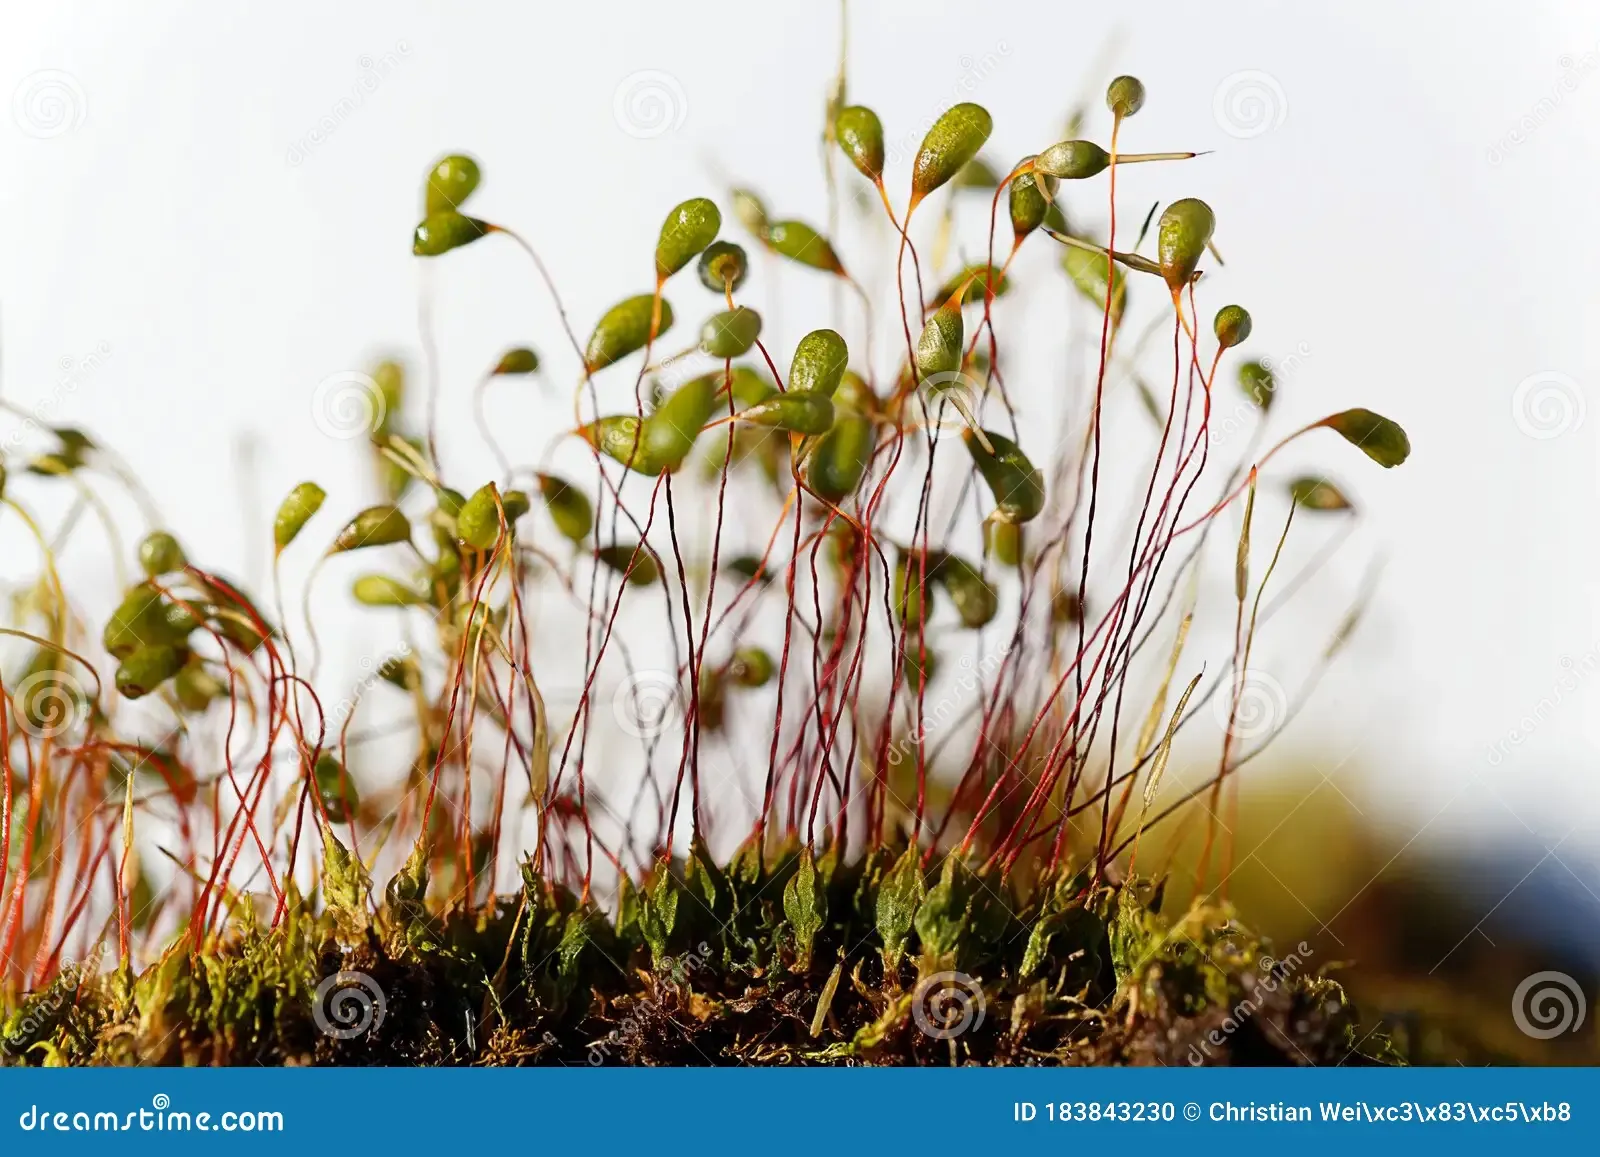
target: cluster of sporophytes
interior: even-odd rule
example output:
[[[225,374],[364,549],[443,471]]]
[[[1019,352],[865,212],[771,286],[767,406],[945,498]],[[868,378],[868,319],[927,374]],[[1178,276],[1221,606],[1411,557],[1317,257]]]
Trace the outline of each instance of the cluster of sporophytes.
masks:
[[[330,524],[316,482],[295,486],[276,514],[272,598],[261,600],[195,562],[169,532],[150,530],[137,549],[141,571],[96,635],[67,600],[46,535],[15,492],[3,500],[37,535],[45,574],[19,605],[30,662],[6,677],[0,948],[7,1060],[37,1062],[837,1062],[1346,1060],[1363,1054],[1338,987],[1298,957],[1275,963],[1214,892],[1232,852],[1208,839],[1195,873],[1212,902],[1163,912],[1161,884],[1135,871],[1142,833],[1182,812],[1215,829],[1238,770],[1273,738],[1240,727],[1263,600],[1295,518],[1354,518],[1350,499],[1321,475],[1263,482],[1262,468],[1287,445],[1325,429],[1390,468],[1410,449],[1399,426],[1366,408],[1337,412],[1260,448],[1278,386],[1267,363],[1224,358],[1251,336],[1250,313],[1228,304],[1203,325],[1198,298],[1217,220],[1205,202],[1185,197],[1151,213],[1131,244],[1117,235],[1118,166],[1183,160],[1193,153],[1119,153],[1119,137],[1145,100],[1139,80],[1121,76],[1108,88],[1109,146],[1065,139],[999,173],[983,159],[991,114],[969,102],[944,112],[917,151],[903,210],[886,187],[884,126],[836,89],[825,123],[831,201],[845,181],[891,231],[894,341],[870,358],[874,300],[825,232],[774,214],[748,189],[725,196],[748,237],[728,239],[716,198],[693,198],[666,214],[646,288],[605,311],[575,354],[574,471],[514,465],[491,436],[500,477],[441,478],[431,395],[424,425],[407,426],[406,370],[390,361],[374,369],[372,449],[385,501]],[[1093,368],[1055,433],[1017,421],[1000,341],[1017,253],[1028,243],[1056,250],[1093,323]],[[323,708],[315,633],[284,616],[278,559],[324,539],[307,583],[356,554],[376,569],[353,577],[353,601],[401,618],[406,640],[346,704]],[[521,247],[567,318],[536,249],[509,228],[469,215],[481,167],[455,154],[429,171],[412,251],[429,262],[498,235]],[[835,279],[837,326],[803,334],[783,369],[749,303],[753,244],[770,276]],[[1186,653],[1205,548],[1224,511],[1237,521],[1232,651],[1205,668]],[[85,434],[61,428],[26,472],[94,510],[98,483],[127,475]],[[1107,531],[1108,391],[1134,383],[1155,433],[1118,435],[1138,458],[1136,505]],[[413,755],[398,777],[359,763],[367,696],[407,704]],[[1204,719],[1225,719],[1214,775],[1162,793],[1176,739]],[[988,208],[984,261],[943,271],[961,204]],[[1233,463],[1212,462],[1217,395],[1249,411],[1255,434]],[[666,291],[717,299],[694,340],[661,356],[678,317]],[[636,669],[629,609],[641,608],[673,656],[663,672]],[[1171,387],[1155,391],[1130,368],[1144,340],[1171,335]],[[539,605],[575,609],[584,647],[540,648]],[[503,352],[479,386],[519,378],[540,389],[542,357],[522,345]],[[930,198],[946,205],[934,244],[918,250],[912,220]],[[1271,550],[1251,548],[1258,502],[1285,510]],[[1150,290],[1157,305],[1143,337],[1122,333],[1130,302]],[[614,714],[638,745],[591,759]],[[1104,244],[1068,222],[1097,203],[1108,211]],[[543,688],[577,679],[572,711],[550,710]],[[1002,203],[1011,224],[1008,253],[994,252]],[[1226,359],[1244,394],[1217,381]]]

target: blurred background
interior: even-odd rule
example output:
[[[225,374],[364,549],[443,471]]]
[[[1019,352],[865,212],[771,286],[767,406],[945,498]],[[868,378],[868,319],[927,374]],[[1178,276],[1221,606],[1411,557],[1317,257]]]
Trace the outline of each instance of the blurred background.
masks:
[[[1392,473],[1340,454],[1334,467],[1363,516],[1305,593],[1311,612],[1286,615],[1260,662],[1294,688],[1293,654],[1321,644],[1369,574],[1379,576],[1361,625],[1282,741],[1250,769],[1237,846],[1243,858],[1232,898],[1255,925],[1345,961],[1358,994],[1381,1008],[1439,1007],[1427,1047],[1486,1056],[1591,1055],[1600,1012],[1551,1042],[1518,1030],[1506,1012],[1520,981],[1544,969],[1572,975],[1592,1002],[1600,963],[1600,600],[1596,564],[1600,414],[1588,414],[1600,368],[1600,241],[1586,225],[1600,174],[1600,14],[1588,3],[1424,5],[1150,4],[927,3],[853,5],[848,15],[848,98],[877,110],[891,139],[888,185],[902,204],[911,158],[928,123],[957,100],[982,102],[997,122],[985,155],[998,170],[1060,138],[1075,107],[1087,111],[1082,134],[1106,142],[1105,81],[1120,71],[1143,77],[1151,95],[1122,138],[1124,150],[1208,150],[1183,166],[1133,166],[1118,179],[1125,219],[1172,196],[1202,196],[1217,210],[1223,266],[1207,275],[1208,303],[1243,302],[1256,318],[1250,352],[1279,366],[1284,429],[1353,404],[1382,410],[1411,432],[1412,461]],[[144,482],[163,522],[219,569],[265,584],[269,514],[291,484],[315,476],[342,512],[376,501],[365,443],[334,408],[340,383],[383,356],[420,357],[419,303],[429,302],[440,370],[441,456],[447,466],[481,473],[488,456],[468,403],[473,385],[506,345],[532,343],[546,360],[535,386],[497,389],[487,401],[492,428],[527,460],[539,459],[569,426],[577,366],[548,295],[515,251],[483,244],[432,266],[408,252],[423,173],[440,153],[469,151],[485,168],[473,211],[528,235],[553,273],[580,338],[613,300],[649,289],[646,259],[665,209],[686,197],[748,184],[779,213],[822,223],[828,213],[817,139],[842,33],[836,5],[282,3],[253,9],[155,0],[135,6],[8,3],[1,55],[0,397],[99,434]],[[1006,318],[1017,346],[1010,385],[1025,419],[1053,413],[1062,386],[1048,362],[1067,291],[1055,253],[1037,244],[1018,259],[1017,276],[1050,285]],[[317,595],[330,671],[390,643],[382,626],[338,613],[344,590],[325,582]],[[828,287],[800,278],[762,306],[771,338],[785,350],[832,305]],[[116,600],[109,555],[87,546],[62,558],[97,614]],[[845,204],[839,231],[845,260],[887,252],[887,229]],[[1103,188],[1063,195],[1070,219],[1104,230]],[[24,547],[0,567],[20,576],[35,564]],[[569,439],[554,460],[583,463]]]

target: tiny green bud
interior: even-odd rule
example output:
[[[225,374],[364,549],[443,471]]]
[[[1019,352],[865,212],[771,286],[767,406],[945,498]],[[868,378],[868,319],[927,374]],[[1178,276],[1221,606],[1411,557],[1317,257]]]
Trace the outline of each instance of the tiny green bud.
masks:
[[[554,524],[562,535],[574,542],[580,542],[590,534],[593,523],[592,504],[586,495],[566,481],[553,475],[539,474],[538,479],[541,495]]]
[[[1146,94],[1144,84],[1134,76],[1123,75],[1114,79],[1108,87],[1106,95],[1106,104],[1118,119],[1134,116],[1142,108]]]
[[[325,491],[316,482],[306,481],[294,487],[280,505],[274,520],[274,537],[275,553],[280,554],[294,539],[305,525],[320,509],[326,498]]]
[[[454,212],[442,212],[427,217],[415,227],[412,252],[417,256],[431,257],[440,255],[473,242],[488,234],[494,228],[489,223]]]
[[[340,553],[371,546],[386,545],[409,541],[411,537],[411,527],[408,519],[396,506],[384,504],[367,508],[356,515],[336,536],[329,553]]]
[[[884,132],[880,119],[872,110],[862,106],[851,106],[839,111],[835,121],[835,134],[842,150],[857,170],[870,180],[876,182],[881,179],[885,158]]]
[[[801,222],[792,220],[772,223],[764,238],[772,250],[801,264],[823,271],[843,276],[844,268],[828,240],[811,227]]]
[[[818,329],[807,334],[798,343],[790,365],[788,387],[789,391],[814,392],[831,396],[835,393],[845,373],[849,354],[846,341],[833,329]]]
[[[674,318],[670,304],[664,299],[659,299],[659,323],[653,336],[651,330],[657,299],[648,293],[626,299],[614,306],[601,317],[589,339],[585,355],[585,369],[591,374],[643,348],[655,337],[659,337],[671,328]]]
[[[1242,306],[1228,305],[1218,311],[1214,320],[1214,332],[1223,349],[1239,345],[1249,337],[1252,329],[1252,320],[1250,314]]]
[[[997,505],[991,517],[1000,521],[1024,523],[1036,517],[1043,509],[1045,498],[1043,475],[1012,441],[991,431],[983,432],[993,449],[992,453],[983,446],[975,431],[968,429],[962,435],[970,455],[993,495]]]
[[[719,312],[707,320],[701,331],[700,350],[710,356],[727,359],[742,356],[755,344],[761,329],[761,317],[755,310],[742,306],[730,310]]]
[[[540,364],[538,356],[532,349],[525,347],[516,347],[506,350],[493,370],[496,375],[525,375],[535,373],[538,369]]]
[[[478,186],[481,179],[481,171],[476,161],[468,156],[456,154],[442,157],[430,172],[426,182],[424,204],[425,216],[430,217],[446,213],[459,212],[462,205]]]
[[[929,194],[949,181],[970,161],[974,158],[989,138],[993,127],[992,116],[980,106],[972,103],[960,103],[945,112],[928,131],[913,164],[911,203],[907,213]]]
[[[714,241],[721,226],[721,215],[716,205],[707,198],[694,198],[677,205],[668,215],[661,229],[655,256],[657,281],[664,281],[679,271],[704,250]]]
[[[1193,197],[1173,202],[1161,215],[1158,226],[1158,248],[1159,262],[1164,280],[1175,294],[1191,281],[1214,231],[1215,219],[1213,212],[1205,202]]]
[[[748,271],[748,258],[743,248],[735,243],[727,241],[715,241],[701,253],[697,269],[698,275],[703,285],[715,293],[730,293],[742,286]]]
[[[145,537],[138,548],[141,567],[145,574],[151,577],[182,571],[187,564],[186,556],[174,536],[164,531],[154,531]]]
[[[736,651],[728,667],[728,676],[738,685],[749,688],[761,687],[768,683],[775,673],[775,664],[771,655],[764,649],[757,647],[747,647]]]

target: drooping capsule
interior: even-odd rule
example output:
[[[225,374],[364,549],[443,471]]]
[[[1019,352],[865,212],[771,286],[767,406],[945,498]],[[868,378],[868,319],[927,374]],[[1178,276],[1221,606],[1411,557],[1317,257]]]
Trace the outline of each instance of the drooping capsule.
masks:
[[[1351,503],[1337,487],[1325,478],[1304,475],[1291,481],[1288,488],[1291,499],[1297,506],[1320,512],[1351,510]]]
[[[1135,115],[1142,108],[1146,95],[1145,86],[1138,78],[1128,75],[1123,75],[1115,78],[1108,86],[1106,97],[1106,105],[1118,120]]]
[[[468,155],[452,154],[441,158],[430,171],[426,181],[424,197],[424,215],[430,217],[448,213],[459,213],[463,204],[479,185],[482,173],[477,162]]]
[[[184,552],[174,536],[164,531],[153,531],[142,540],[138,549],[141,568],[147,576],[154,577],[183,570],[188,563]]]
[[[1044,223],[1059,186],[1059,178],[1043,173],[1028,173],[1013,179],[1009,188],[1009,212],[1016,244]],[[1036,156],[1027,156],[1020,161],[1018,168],[1037,161]]]
[[[1238,305],[1227,305],[1218,311],[1214,319],[1214,332],[1222,348],[1226,349],[1240,344],[1249,338],[1252,328],[1252,319],[1247,310]]]
[[[1404,462],[1410,453],[1410,442],[1403,428],[1390,419],[1365,408],[1354,408],[1329,416],[1316,424],[1332,429],[1385,468],[1391,468]]]
[[[943,586],[963,623],[968,629],[979,629],[992,621],[998,611],[998,594],[978,568],[954,555],[948,555],[942,558],[932,577]]]
[[[875,428],[871,420],[851,407],[836,406],[834,423],[831,429],[817,441],[807,457],[807,483],[817,496],[836,505],[855,492],[870,462],[876,443]]]
[[[560,533],[575,543],[583,541],[589,534],[593,525],[593,507],[587,495],[563,479],[548,474],[538,474],[538,481],[541,495],[553,522]]]
[[[871,110],[862,106],[850,106],[839,111],[834,121],[835,135],[841,148],[854,167],[869,180],[875,183],[881,180],[885,159],[884,133],[880,118]]]
[[[697,267],[697,273],[702,284],[711,291],[722,294],[730,293],[742,286],[748,271],[748,258],[743,248],[735,243],[726,241],[715,241],[702,252]]]
[[[933,302],[943,302],[960,293],[960,305],[982,303],[992,285],[995,297],[1003,296],[1010,289],[1010,280],[999,267],[981,263],[967,266],[959,270],[946,280],[933,295]]]
[[[964,102],[954,106],[943,114],[928,131],[913,163],[912,190],[908,213],[928,195],[952,179],[980,151],[993,130],[992,116],[978,104]]]
[[[959,371],[963,352],[964,329],[959,296],[952,294],[928,319],[919,338],[916,349],[916,363],[919,379],[946,377]]]
[[[766,400],[743,410],[739,416],[742,421],[805,435],[819,435],[827,433],[834,421],[835,409],[831,398],[821,393],[789,391],[775,394]]]
[[[678,204],[668,215],[662,226],[655,255],[655,263],[658,282],[663,282],[683,268],[714,241],[721,226],[721,214],[714,202],[706,198],[694,198]]]
[[[1276,386],[1274,373],[1267,364],[1261,361],[1249,361],[1241,364],[1238,369],[1238,381],[1241,389],[1249,400],[1264,412],[1269,410],[1275,396]]]
[[[1211,239],[1215,228],[1215,216],[1205,201],[1194,198],[1186,198],[1170,204],[1161,215],[1158,226],[1158,252],[1160,268],[1165,281],[1174,294],[1182,290],[1192,279]]]
[[[647,459],[669,472],[677,471],[689,455],[716,406],[717,376],[704,375],[685,383],[667,397],[645,421],[643,435],[644,449]]]
[[[648,452],[644,440],[644,427],[637,415],[609,415],[579,428],[578,434],[596,449],[638,473],[655,476],[662,472],[664,465]]]
[[[599,560],[609,568],[625,576],[629,585],[642,586],[653,584],[659,578],[659,568],[653,555],[641,546],[637,547],[624,544],[613,544],[599,549],[597,553]]]
[[[357,577],[352,584],[352,596],[363,605],[378,607],[402,607],[425,606],[430,603],[426,595],[415,587],[391,576],[380,574],[368,574]]]
[[[1043,509],[1045,498],[1043,475],[1011,440],[991,431],[983,431],[993,450],[986,449],[974,430],[963,430],[963,440],[980,474],[991,491],[997,506],[991,517],[1001,521],[1024,523],[1036,517]]]
[[[329,553],[341,553],[366,547],[386,545],[409,541],[411,537],[411,523],[399,508],[390,504],[371,506],[358,513],[337,535]]]
[[[152,644],[138,647],[121,660],[115,674],[115,687],[127,699],[137,699],[155,690],[161,684],[178,673],[189,659],[187,648],[169,644]]]
[[[493,231],[493,226],[482,220],[447,211],[427,216],[415,228],[413,240],[413,255],[429,257],[438,256],[476,241]]]
[[[643,294],[626,299],[615,305],[602,316],[589,338],[585,352],[585,370],[591,374],[645,347],[652,339],[651,326],[659,303],[659,315],[654,337],[660,337],[671,328],[674,318],[670,304],[649,294]]]
[[[772,223],[765,232],[765,241],[772,250],[798,263],[823,271],[842,276],[844,268],[830,242],[811,226],[799,221],[789,220]]]
[[[281,503],[274,520],[274,537],[275,553],[281,553],[294,539],[305,525],[320,509],[326,498],[326,492],[316,482],[306,481],[295,486]]]
[[[505,351],[493,371],[497,375],[525,375],[534,373],[538,370],[540,362],[538,356],[530,347],[514,347]]]
[[[701,328],[700,350],[710,356],[727,359],[742,356],[754,345],[760,334],[762,322],[760,313],[748,307],[741,306],[714,314]]]
[[[985,519],[983,526],[984,554],[1002,566],[1015,567],[1021,564],[1023,553],[1023,528],[1015,523],[991,517]]]
[[[849,352],[845,340],[833,329],[817,329],[805,335],[797,345],[790,366],[788,385],[789,391],[812,392],[832,396],[838,388],[847,367]]]

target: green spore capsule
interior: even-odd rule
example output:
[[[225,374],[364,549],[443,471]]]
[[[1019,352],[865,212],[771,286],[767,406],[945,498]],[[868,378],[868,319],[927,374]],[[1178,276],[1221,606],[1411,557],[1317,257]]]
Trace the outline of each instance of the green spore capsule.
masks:
[[[661,228],[655,255],[657,282],[663,282],[683,268],[714,241],[722,223],[720,211],[712,201],[706,198],[693,198],[678,205],[669,213]]]
[[[1351,509],[1352,505],[1341,491],[1325,478],[1309,476],[1295,479],[1289,483],[1288,489],[1291,499],[1296,505],[1311,510],[1322,512],[1342,511]]]
[[[992,447],[992,452],[984,447],[977,431],[963,430],[963,440],[980,474],[990,489],[996,502],[996,509],[991,517],[999,521],[1025,523],[1037,516],[1044,508],[1045,488],[1042,474],[1012,441],[992,431],[982,431]]]
[[[828,240],[810,226],[802,222],[790,220],[772,223],[765,234],[766,243],[773,251],[798,263],[839,276],[844,276],[844,268]]]
[[[877,184],[881,179],[885,158],[884,132],[880,119],[872,110],[862,106],[850,106],[839,111],[835,120],[835,135],[841,148],[854,167],[869,180]]]
[[[599,451],[638,473],[656,477],[666,465],[649,453],[645,444],[643,424],[636,415],[615,415],[604,417],[579,428],[578,434]]]
[[[977,568],[964,560],[952,555],[942,559],[936,571],[932,575],[946,590],[964,626],[970,629],[979,629],[992,621],[998,610],[998,596],[994,588]]]
[[[479,551],[492,550],[500,536],[502,502],[496,485],[491,482],[478,489],[463,505],[456,520],[458,538],[467,545]]]
[[[1173,202],[1161,215],[1158,225],[1158,255],[1162,276],[1174,294],[1180,292],[1192,279],[1214,231],[1215,219],[1213,212],[1205,202],[1193,197]]]
[[[770,582],[772,577],[759,556],[753,555],[739,555],[726,561],[723,566],[731,573],[749,580],[755,580],[764,585]]]
[[[897,554],[893,592],[895,610],[900,623],[909,629],[918,626],[933,609],[933,590],[923,582],[922,563],[918,555],[901,549]],[[930,580],[943,556],[930,550],[927,561],[927,575]]]
[[[1113,325],[1119,325],[1125,308],[1127,293],[1127,277],[1110,274],[1108,259],[1101,254],[1070,246],[1063,249],[1062,266],[1080,293],[1104,313],[1106,306],[1107,282],[1108,276],[1115,276],[1112,290],[1111,320]]]
[[[194,616],[176,604],[165,601],[157,587],[148,581],[131,586],[107,621],[102,633],[102,645],[112,657],[123,658],[143,646],[181,644],[198,624]]]
[[[697,268],[699,279],[707,289],[720,294],[731,293],[742,285],[748,273],[748,260],[745,250],[736,243],[725,241],[714,241],[701,253]]]
[[[154,644],[138,647],[122,659],[115,673],[115,685],[119,693],[129,699],[138,699],[153,691],[168,679],[176,675],[188,661],[189,653],[184,647],[170,644]]]
[[[807,483],[819,498],[836,505],[855,492],[865,474],[876,444],[875,429],[871,420],[852,408],[835,406],[836,416],[833,426],[815,445],[809,455],[807,465]]]
[[[1252,330],[1252,320],[1250,314],[1242,306],[1228,305],[1218,311],[1214,319],[1214,332],[1220,344],[1224,349],[1236,346],[1248,339]]]
[[[984,552],[986,556],[1002,566],[1013,567],[1020,566],[1023,556],[1023,528],[1015,523],[991,517],[984,520],[983,527]]]
[[[849,407],[866,416],[875,416],[879,413],[881,406],[880,400],[863,377],[854,371],[846,370],[833,394],[836,407]]]
[[[352,584],[352,593],[355,599],[364,605],[375,607],[409,607],[430,605],[426,595],[407,583],[387,575],[370,574],[357,577]]]
[[[717,376],[705,375],[685,383],[665,399],[646,420],[643,429],[643,447],[646,458],[668,472],[677,472],[689,455],[716,406]]]
[[[796,391],[775,394],[765,401],[749,407],[739,414],[742,421],[805,435],[821,435],[827,433],[834,423],[835,409],[831,398],[824,394]]]
[[[427,217],[415,227],[412,252],[417,256],[431,257],[438,256],[471,243],[487,235],[494,227],[487,222],[453,212],[442,212]]]
[[[604,565],[625,576],[629,585],[642,586],[653,584],[659,577],[659,568],[654,557],[645,549],[623,544],[615,544],[598,549],[597,556]]]
[[[811,392],[832,396],[838,388],[846,370],[849,353],[845,340],[833,329],[817,329],[805,335],[797,345],[790,366],[788,387],[790,391]]]
[[[347,770],[338,758],[330,752],[323,752],[314,764],[313,777],[320,803],[330,822],[341,824],[349,823],[359,811],[359,795]]]
[[[473,158],[459,153],[442,157],[430,171],[425,185],[424,212],[427,217],[458,212],[463,204],[477,188],[481,179],[481,168]]]
[[[192,658],[175,676],[173,689],[182,708],[189,713],[197,714],[205,711],[210,704],[224,697],[228,692],[228,684],[208,671],[196,660]]]
[[[999,267],[985,264],[974,264],[966,267],[950,277],[934,295],[934,300],[942,302],[960,294],[960,305],[983,303],[992,284],[995,297],[1003,296],[1010,288],[1009,278],[1003,274]]]
[[[1145,86],[1139,79],[1128,75],[1117,76],[1109,85],[1106,94],[1106,105],[1118,120],[1129,117],[1139,112],[1143,105],[1146,94]]]
[[[411,537],[411,525],[405,514],[394,505],[384,504],[370,507],[358,513],[337,535],[329,553],[342,553],[361,548],[407,542]]]
[[[919,377],[924,379],[955,374],[961,366],[964,329],[959,299],[953,294],[929,317],[918,340],[916,351],[916,362]]]
[[[1009,210],[1015,244],[1020,241],[1044,223],[1059,188],[1059,178],[1034,171],[1015,178],[1009,186]],[[1019,168],[1036,162],[1037,157],[1030,155],[1019,161]]]
[[[182,571],[188,565],[185,553],[173,535],[164,531],[155,531],[144,537],[138,549],[141,570],[150,577]]]
[[[1275,377],[1271,369],[1263,361],[1251,361],[1240,364],[1237,372],[1240,388],[1249,400],[1264,412],[1269,410],[1275,396],[1276,386]]]
[[[777,669],[771,654],[759,647],[747,647],[736,651],[727,669],[728,677],[737,685],[748,688],[758,688],[770,682]]]
[[[750,366],[733,366],[727,380],[727,384],[737,404],[741,406],[750,406],[765,400],[778,392],[775,384],[763,373]],[[711,375],[719,390],[723,387],[724,378],[722,373],[718,372]]]
[[[383,411],[377,418],[373,431],[374,441],[380,441],[394,433],[403,412],[405,381],[405,368],[397,361],[386,359],[376,363],[370,375]]]
[[[593,524],[592,504],[586,495],[563,479],[549,474],[539,474],[538,479],[539,489],[547,510],[559,533],[575,543],[583,541],[591,532]]]
[[[535,351],[526,347],[515,347],[505,351],[493,370],[494,374],[504,376],[533,374],[539,369],[540,361]]]
[[[728,359],[741,356],[749,351],[759,337],[762,322],[758,311],[741,306],[714,314],[701,329],[700,350],[710,356]]]
[[[1365,408],[1354,408],[1329,416],[1316,424],[1332,429],[1385,468],[1391,468],[1404,462],[1409,455],[1411,447],[1406,433],[1396,422]]]
[[[585,370],[591,374],[645,347],[652,340],[651,327],[658,300],[653,295],[645,294],[629,298],[615,305],[601,317],[587,343],[585,355]],[[659,337],[671,328],[674,318],[670,304],[664,299],[659,299],[659,322],[654,336]]]
[[[951,182],[952,188],[972,190],[992,190],[999,186],[1000,176],[993,167],[981,157],[975,157],[958,171]]]
[[[1077,180],[1090,178],[1106,170],[1111,162],[1110,154],[1095,143],[1085,140],[1067,140],[1051,146],[1036,157],[1035,172],[1059,179]]]
[[[308,522],[320,509],[326,498],[326,492],[316,482],[306,481],[295,486],[281,503],[274,520],[274,536],[275,554],[280,553],[290,544]]]
[[[758,195],[747,189],[737,188],[730,191],[730,197],[734,212],[746,229],[754,236],[764,239],[769,226],[769,217],[766,207]]]
[[[913,164],[911,201],[906,215],[928,195],[952,179],[972,160],[987,141],[993,129],[992,117],[983,107],[972,103],[960,103],[945,112],[928,131]]]
[[[502,494],[502,504],[508,525],[514,525],[516,521],[531,510],[531,501],[525,491],[518,489],[509,489]]]
[[[904,655],[903,669],[906,682],[912,693],[922,693],[926,683],[937,677],[940,664],[940,656],[931,646],[919,647],[916,639],[909,639],[907,643]]]

